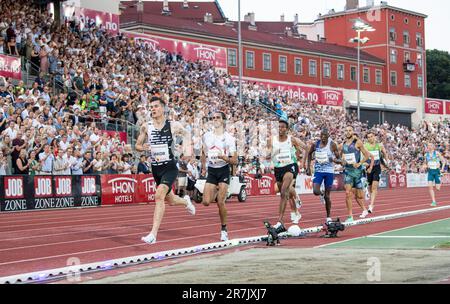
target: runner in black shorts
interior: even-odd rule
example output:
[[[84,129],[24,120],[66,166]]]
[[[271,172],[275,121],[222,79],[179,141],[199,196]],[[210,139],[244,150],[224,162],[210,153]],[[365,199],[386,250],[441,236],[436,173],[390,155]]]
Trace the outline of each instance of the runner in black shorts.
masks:
[[[195,215],[195,207],[191,202],[189,196],[185,196],[184,199],[173,194],[172,190],[172,186],[178,176],[178,171],[172,150],[173,140],[173,134],[180,134],[187,136],[186,130],[177,122],[170,122],[166,120],[164,113],[165,103],[158,97],[153,97],[150,102],[152,120],[142,128],[136,145],[136,150],[140,152],[149,151],[151,155],[151,163],[152,171],[157,187],[155,198],[156,207],[155,207],[152,231],[146,236],[141,239],[148,244],[156,243],[156,239],[163,217],[165,209],[165,201],[168,201],[172,206],[179,205],[184,205],[190,214]],[[147,138],[147,143],[144,142]]]
[[[377,142],[375,134],[373,131],[369,131],[367,135],[368,142],[364,144],[365,148],[373,155],[374,159],[374,163],[373,168],[368,167],[367,171],[367,179],[369,187],[369,191],[371,195],[371,202],[367,212],[373,213],[376,198],[382,170],[381,167],[381,162],[382,158],[387,164],[388,160],[388,156],[386,150],[382,144]],[[370,165],[370,160],[368,160],[368,164]]]
[[[283,223],[283,219],[287,203],[290,199],[293,180],[298,176],[298,168],[295,164],[297,163],[296,152],[306,148],[306,145],[298,139],[288,135],[289,123],[283,120],[279,120],[278,136],[269,137],[268,144],[269,152],[267,158],[272,159],[278,188],[280,192],[281,196],[278,221],[274,228],[277,229],[284,226]]]
[[[206,166],[207,168],[207,179],[203,194],[203,205],[208,206],[217,199],[221,224],[221,241],[228,241],[227,220],[227,211],[225,203],[227,197],[230,180],[230,165],[237,165],[238,161],[235,138],[225,130],[226,117],[223,112],[215,112],[212,117],[214,130],[206,133],[203,137],[203,146],[201,159],[202,163],[202,176],[206,175]]]

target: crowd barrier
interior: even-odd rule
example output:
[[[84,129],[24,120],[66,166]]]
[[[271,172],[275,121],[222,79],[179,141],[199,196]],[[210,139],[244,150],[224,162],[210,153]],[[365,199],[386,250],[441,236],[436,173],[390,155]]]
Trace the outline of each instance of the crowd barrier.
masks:
[[[13,212],[17,211],[73,208],[96,207],[103,205],[126,205],[142,203],[151,203],[155,201],[156,185],[153,175],[99,175],[67,176],[27,176],[15,175],[13,176],[0,176],[0,212]],[[407,174],[390,172],[389,174],[382,174],[380,182],[380,188],[415,188],[428,186],[427,174]],[[276,180],[274,175],[266,174],[258,178],[254,175],[245,175],[248,196],[263,196],[276,194],[275,189]],[[305,175],[298,175],[296,182],[296,189],[299,194],[313,194],[313,178]],[[344,174],[336,174],[333,186],[333,191],[344,191]],[[441,181],[444,186],[450,185],[450,174],[444,174]]]

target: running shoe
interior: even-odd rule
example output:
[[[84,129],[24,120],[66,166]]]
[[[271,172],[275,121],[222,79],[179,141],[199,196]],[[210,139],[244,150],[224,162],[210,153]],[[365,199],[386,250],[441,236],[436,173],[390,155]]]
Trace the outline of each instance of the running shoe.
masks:
[[[291,214],[291,220],[293,224],[298,224],[302,217],[303,216],[299,213],[293,212]]]
[[[221,233],[221,241],[228,241],[228,235],[227,231],[222,230]]]
[[[187,195],[185,196],[184,197],[184,198],[187,202],[186,208],[188,212],[192,215],[195,215],[196,211],[196,209],[194,205],[193,205],[189,196]]]
[[[368,211],[371,215],[374,211],[374,206],[369,206]]]
[[[432,202],[431,207],[437,207],[437,203],[436,202]]]
[[[366,210],[364,210],[362,214],[361,213],[360,218],[364,219],[365,218],[369,215],[369,212]]]
[[[150,234],[146,236],[141,238],[141,240],[148,244],[152,244],[156,243],[156,237],[152,234],[150,232]]]
[[[345,222],[343,223],[350,223],[354,222],[354,220],[352,216],[349,216]]]
[[[320,196],[320,200],[323,205],[327,204],[326,203],[324,194],[321,194]]]

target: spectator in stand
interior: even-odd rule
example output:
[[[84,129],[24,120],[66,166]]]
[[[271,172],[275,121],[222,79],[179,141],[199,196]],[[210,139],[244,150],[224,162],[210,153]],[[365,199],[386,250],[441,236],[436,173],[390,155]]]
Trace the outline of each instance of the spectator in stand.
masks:
[[[83,170],[83,174],[93,174],[93,168],[94,162],[93,164],[92,154],[89,150],[84,153],[84,157],[82,165]]]
[[[54,155],[52,154],[52,150],[51,145],[47,144],[44,146],[44,150],[43,152],[39,154],[39,159],[41,167],[41,171],[38,173],[41,175],[51,175],[53,171]]]
[[[150,174],[151,172],[151,171],[147,163],[147,158],[145,154],[143,154],[140,156],[140,160],[138,165],[137,172],[139,174]]]

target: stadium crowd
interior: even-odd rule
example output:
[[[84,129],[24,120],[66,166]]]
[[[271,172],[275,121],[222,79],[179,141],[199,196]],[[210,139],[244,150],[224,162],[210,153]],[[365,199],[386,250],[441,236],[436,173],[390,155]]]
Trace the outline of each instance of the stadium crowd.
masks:
[[[303,139],[310,141],[318,138],[321,127],[328,127],[332,138],[338,142],[343,141],[345,125],[352,122],[359,137],[364,138],[369,128],[356,120],[354,114],[348,114],[342,109],[318,106],[303,100],[290,98],[287,93],[263,87],[253,83],[246,83],[243,88],[244,103],[238,102],[238,86],[231,76],[204,63],[185,61],[180,54],[172,54],[164,50],[154,50],[140,40],[130,39],[122,35],[112,36],[102,26],[97,27],[93,20],[68,19],[65,24],[58,27],[49,13],[40,11],[23,0],[5,0],[0,2],[0,53],[22,56],[28,66],[38,66],[35,81],[29,88],[22,81],[14,86],[11,80],[0,77],[0,175],[19,174],[111,174],[150,173],[148,157],[135,154],[132,146],[120,141],[118,133],[105,133],[102,129],[109,123],[120,120],[141,128],[149,119],[148,101],[155,95],[162,97],[168,104],[169,119],[181,121],[193,133],[194,155],[199,155],[202,133],[195,130],[200,120],[205,123],[213,111],[220,110],[226,114],[230,132],[239,131],[232,127],[237,124],[246,130],[245,141],[250,147],[242,151],[248,162],[241,170],[255,174],[257,165],[252,161],[258,158],[262,171],[269,172],[272,168],[253,145],[255,138],[250,130],[252,125],[275,120],[277,115],[289,118],[295,133]],[[392,158],[390,166],[397,171],[420,172],[424,156],[424,142],[433,141],[446,158],[450,158],[450,125],[448,121],[432,123],[424,121],[415,129],[385,124],[372,127]],[[181,170],[193,180],[199,176],[199,163],[196,158],[183,156],[181,150],[179,154]],[[181,139],[177,139],[176,145],[181,146]]]

